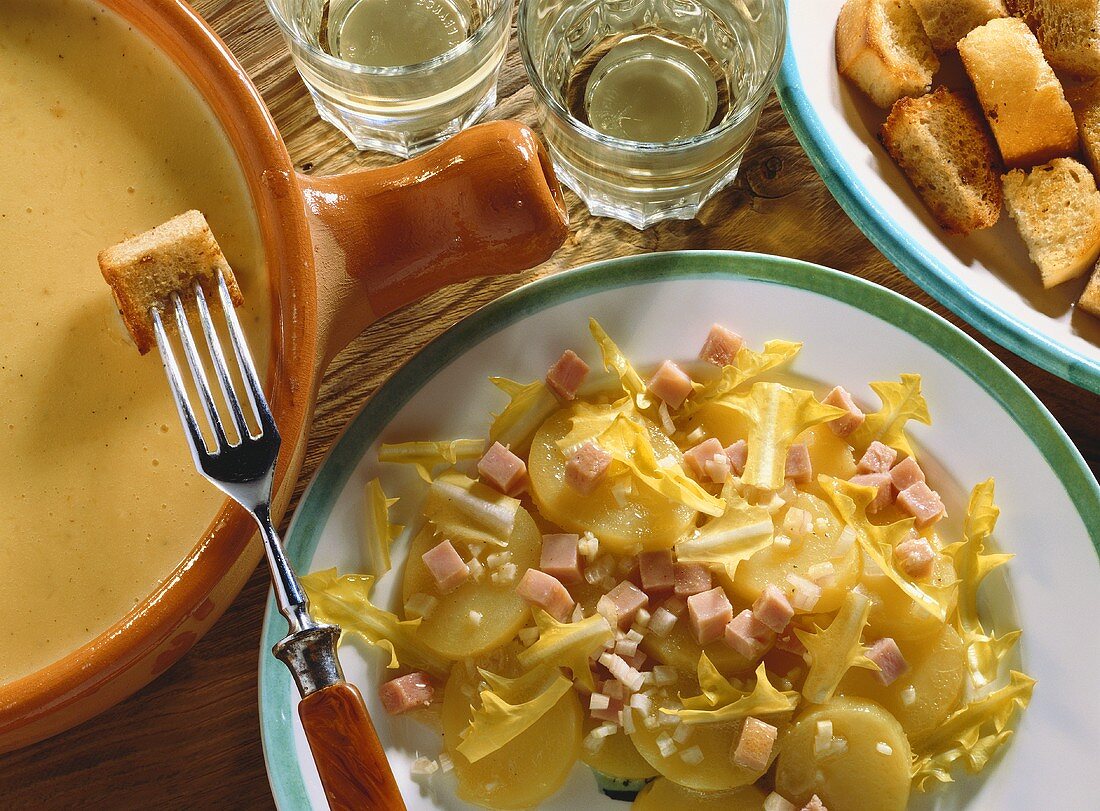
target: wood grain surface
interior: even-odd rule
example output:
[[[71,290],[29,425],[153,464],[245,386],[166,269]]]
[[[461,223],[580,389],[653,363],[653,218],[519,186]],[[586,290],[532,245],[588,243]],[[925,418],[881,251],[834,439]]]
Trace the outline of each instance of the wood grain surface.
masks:
[[[336,359],[325,379],[298,493],[349,417],[408,357],[461,318],[500,295],[531,280],[593,260],[645,252],[684,249],[740,249],[779,254],[831,266],[887,286],[936,311],[971,334],[1009,366],[1037,393],[1077,444],[1095,472],[1100,468],[1100,398],[1076,389],[980,337],[906,279],[868,241],[839,208],[804,155],[773,96],[769,102],[736,182],[713,199],[694,222],[671,222],[640,232],[618,222],[591,218],[575,197],[568,193],[572,226],[567,243],[550,262],[519,276],[478,281],[438,293],[417,306],[377,322]],[[181,662],[143,691],[81,727],[25,750],[0,756],[0,807],[7,809],[260,809],[272,807],[259,739],[256,676],[261,618],[268,585],[267,570],[259,569],[221,621]],[[262,0],[195,0],[194,5],[223,37],[261,90],[297,166],[306,173],[331,173],[392,163],[389,157],[356,152],[340,133],[319,120]],[[534,124],[532,97],[513,39],[499,87],[500,104],[492,116],[516,118]]]

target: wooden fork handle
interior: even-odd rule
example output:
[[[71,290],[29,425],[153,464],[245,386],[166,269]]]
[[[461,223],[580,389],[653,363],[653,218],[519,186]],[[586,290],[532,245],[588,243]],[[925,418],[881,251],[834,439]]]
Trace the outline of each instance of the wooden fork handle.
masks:
[[[368,714],[361,694],[353,685],[341,681],[303,697],[299,704],[299,713],[330,807],[334,811],[406,811],[387,759]]]

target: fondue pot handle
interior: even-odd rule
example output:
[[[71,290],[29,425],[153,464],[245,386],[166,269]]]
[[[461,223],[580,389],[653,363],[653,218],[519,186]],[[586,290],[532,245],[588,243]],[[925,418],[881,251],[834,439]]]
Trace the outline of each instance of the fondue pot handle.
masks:
[[[564,201],[545,147],[528,127],[513,121],[497,121],[469,128],[419,157],[389,167],[329,177],[299,176],[308,208],[317,267],[319,354],[321,368],[372,321],[447,285],[475,277],[508,273],[526,269],[547,260],[562,243],[568,231]]]

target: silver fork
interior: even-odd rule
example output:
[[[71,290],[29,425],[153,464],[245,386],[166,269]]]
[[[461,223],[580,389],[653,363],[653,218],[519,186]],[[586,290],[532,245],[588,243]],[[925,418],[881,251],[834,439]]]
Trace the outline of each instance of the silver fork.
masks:
[[[217,292],[248,402],[258,426],[258,434],[251,433],[201,286],[197,282],[192,290],[207,348],[237,439],[231,442],[224,427],[180,295],[172,294],[171,305],[186,362],[214,441],[208,448],[186,389],[183,377],[158,307],[150,310],[159,351],[196,467],[202,475],[252,515],[261,531],[278,608],[289,624],[289,634],[274,646],[273,654],[287,665],[301,695],[299,713],[332,809],[406,809],[360,694],[344,680],[336,650],[340,630],[337,626],[319,623],[310,616],[308,599],[292,567],[270,515],[271,492],[281,440],[222,275],[218,275]]]

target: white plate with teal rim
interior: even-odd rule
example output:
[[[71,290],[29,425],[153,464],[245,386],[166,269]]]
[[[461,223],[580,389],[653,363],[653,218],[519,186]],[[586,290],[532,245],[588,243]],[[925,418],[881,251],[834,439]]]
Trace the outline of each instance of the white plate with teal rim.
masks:
[[[1087,277],[1044,291],[1023,242],[1007,212],[994,228],[964,237],[945,235],[876,137],[885,115],[836,71],[834,29],[843,0],[789,0],[788,45],[777,85],[779,99],[796,135],[832,194],[860,229],[905,274],[952,311],[993,340],[1031,362],[1079,386],[1100,393],[1100,319],[1073,308]],[[955,57],[946,59],[941,75],[949,85],[964,79]]]
[[[694,252],[645,255],[597,264],[533,283],[479,310],[426,347],[381,388],[336,443],[303,497],[287,537],[292,562],[301,573],[335,566],[342,571],[361,570],[365,563],[360,543],[366,481],[380,475],[387,495],[415,492],[414,472],[375,461],[378,442],[485,435],[491,411],[499,411],[503,397],[486,379],[491,374],[526,380],[539,379],[564,347],[572,347],[598,368],[586,321],[595,316],[638,366],[650,368],[665,358],[693,359],[711,322],[724,322],[757,347],[773,337],[805,342],[793,372],[847,388],[873,403],[866,382],[920,372],[935,423],[911,429],[957,522],[969,487],[993,475],[1002,512],[996,536],[1000,547],[1017,555],[1004,576],[995,574],[983,589],[984,608],[1000,631],[1018,624],[1024,631],[1019,664],[1039,681],[1033,699],[1010,744],[979,778],[966,777],[913,807],[1000,809],[1082,808],[1095,798],[1095,756],[1100,750],[1100,646],[1091,623],[1100,618],[1100,489],[1077,451],[1046,409],[1007,368],[951,324],[895,293],[848,275],[796,261],[753,254]],[[262,736],[272,791],[280,809],[325,809],[324,796],[296,715],[297,698],[286,670],[268,652],[286,625],[269,600],[259,667]],[[361,687],[410,809],[469,807],[454,797],[453,775],[412,779],[409,766],[418,753],[434,758],[441,750],[440,736],[409,719],[386,716],[375,691],[383,675],[383,656],[352,643],[341,648],[347,676]],[[544,808],[624,809],[629,806],[600,792],[593,772],[578,764],[566,785]],[[375,588],[379,603],[396,610],[405,538],[394,544],[395,567]],[[408,519],[416,498],[395,507],[394,520]]]

